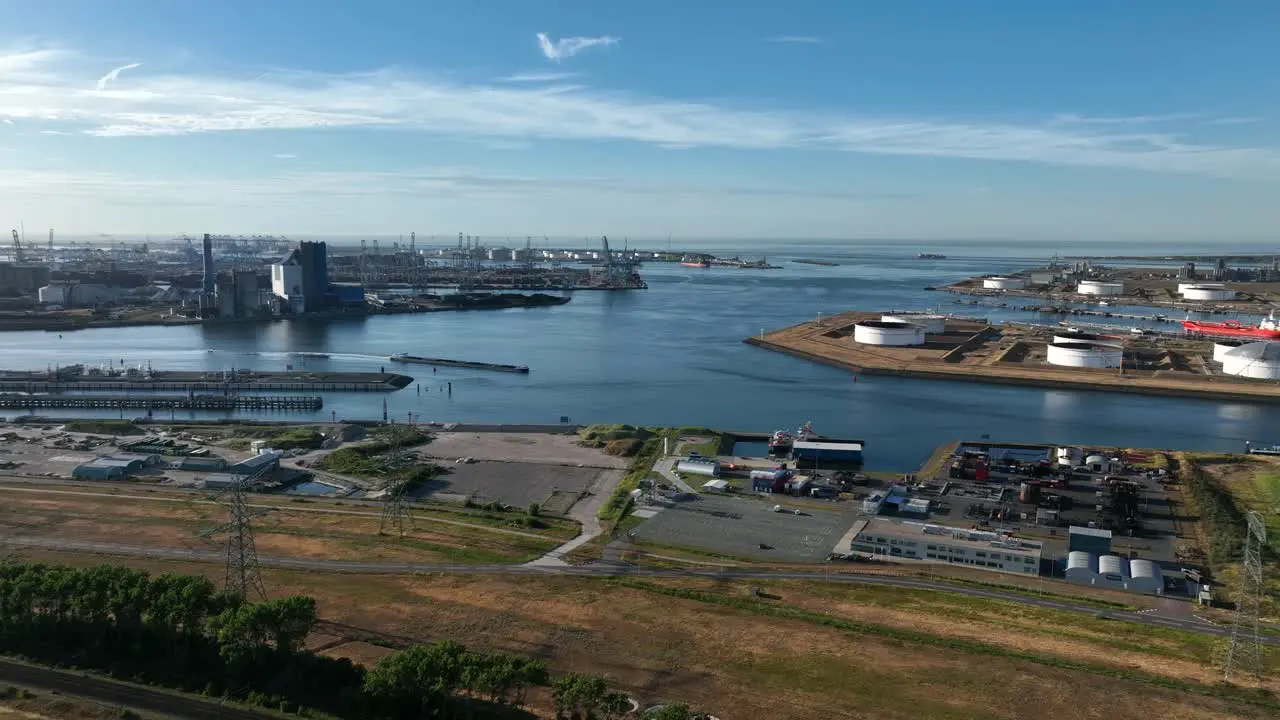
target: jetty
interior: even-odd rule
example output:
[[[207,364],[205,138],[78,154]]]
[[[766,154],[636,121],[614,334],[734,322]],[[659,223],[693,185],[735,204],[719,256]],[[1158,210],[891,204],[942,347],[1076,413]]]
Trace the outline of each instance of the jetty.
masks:
[[[0,370],[0,392],[23,393],[104,392],[174,392],[185,393],[208,392],[224,393],[265,392],[388,392],[401,389],[414,382],[411,376],[391,373],[232,370],[218,371],[167,371],[131,368],[123,371],[103,371],[98,368],[85,368],[82,364],[39,371]]]
[[[527,374],[529,370],[528,366],[523,366],[482,362],[423,357],[404,354],[398,354],[387,357],[389,361],[401,363],[418,364],[446,367],[487,370],[510,373]]]
[[[108,395],[31,395],[16,393],[0,394],[0,409],[114,409],[213,410],[218,411],[241,410],[294,410],[315,411],[323,408],[322,398],[317,396],[247,395],[187,395],[179,396],[145,395],[114,396]]]

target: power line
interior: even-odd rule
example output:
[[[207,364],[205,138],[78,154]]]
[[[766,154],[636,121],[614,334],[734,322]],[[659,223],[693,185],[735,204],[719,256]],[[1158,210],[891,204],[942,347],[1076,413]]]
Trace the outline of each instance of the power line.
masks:
[[[410,483],[408,478],[392,478],[384,487],[382,515],[380,521],[379,534],[389,534],[393,529],[399,537],[404,537],[406,524],[412,529],[412,519],[407,506],[407,493]],[[397,426],[391,424],[388,428],[390,434],[386,468],[393,473],[403,464],[401,431]]]
[[[1261,679],[1262,669],[1259,618],[1264,589],[1262,550],[1266,543],[1266,527],[1260,515],[1254,511],[1248,511],[1246,515],[1247,526],[1241,576],[1241,584],[1236,603],[1236,612],[1224,672],[1224,680],[1229,680],[1233,669],[1239,668],[1248,672],[1256,679]]]

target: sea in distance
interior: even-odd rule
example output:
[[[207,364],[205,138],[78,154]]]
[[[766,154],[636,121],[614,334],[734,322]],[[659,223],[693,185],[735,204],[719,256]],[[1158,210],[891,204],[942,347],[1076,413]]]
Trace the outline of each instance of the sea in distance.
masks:
[[[1010,272],[1043,264],[1054,254],[1104,255],[1272,252],[1273,247],[1105,243],[1053,246],[1008,242],[935,243],[686,241],[679,245],[724,256],[767,257],[779,270],[699,269],[649,262],[640,269],[650,288],[623,292],[578,292],[567,305],[546,308],[174,327],[137,327],[63,332],[0,333],[0,369],[38,369],[68,363],[150,365],[157,369],[286,369],[401,372],[415,377],[415,384],[395,393],[325,394],[325,409],[309,414],[262,413],[244,416],[284,420],[381,419],[385,410],[393,420],[482,423],[616,423],[706,427],[761,432],[796,427],[808,420],[824,435],[865,440],[868,469],[913,470],[942,442],[987,436],[999,441],[1243,451],[1245,441],[1280,443],[1280,408],[1274,405],[941,381],[862,376],[745,345],[744,337],[846,310],[926,310],[1020,321],[1051,319],[997,305],[955,304],[961,296],[923,290],[975,274]],[[386,356],[398,353],[524,365],[532,372],[521,375],[392,363]],[[920,251],[947,255],[943,260],[916,260]],[[832,267],[800,264],[797,259],[839,263]],[[216,417],[208,414],[176,413],[175,419]],[[1120,328],[1159,323],[1125,320]],[[1112,308],[1155,315],[1151,308]],[[1034,304],[1031,300],[1011,299],[1010,305]]]

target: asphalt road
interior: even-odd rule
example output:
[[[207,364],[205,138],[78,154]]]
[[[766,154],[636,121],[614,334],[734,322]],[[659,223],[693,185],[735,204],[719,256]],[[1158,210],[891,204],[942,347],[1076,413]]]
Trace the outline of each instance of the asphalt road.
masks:
[[[825,580],[850,584],[883,585],[953,593],[975,597],[1019,603],[1035,607],[1090,615],[1107,619],[1175,629],[1214,636],[1229,636],[1232,629],[1202,620],[1170,617],[1151,612],[1104,610],[1084,604],[921,579],[894,576],[807,572],[784,570],[753,570],[736,568],[683,570],[602,563],[579,566],[495,565],[388,563],[276,557],[259,555],[260,565],[278,568],[350,573],[387,574],[407,574],[424,573],[496,575],[558,575],[592,577],[696,577],[747,580]],[[0,544],[14,547],[222,563],[225,558],[223,553],[216,551],[131,545],[66,539],[10,537],[0,539]],[[1266,635],[1261,638],[1265,644],[1280,645],[1280,637]]]
[[[194,720],[262,720],[272,716],[208,701],[100,678],[0,659],[0,683],[12,683],[32,688],[56,692],[66,696],[86,698],[99,703]]]

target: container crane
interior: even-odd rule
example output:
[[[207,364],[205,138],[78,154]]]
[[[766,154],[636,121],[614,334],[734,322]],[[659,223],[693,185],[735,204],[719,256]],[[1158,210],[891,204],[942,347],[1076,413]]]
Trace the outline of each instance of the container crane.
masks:
[[[12,232],[12,237],[14,252],[14,256],[15,262],[23,262],[24,258],[23,248],[21,243],[18,230],[14,229]]]

